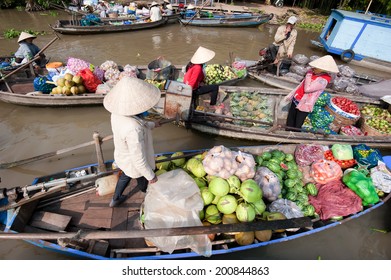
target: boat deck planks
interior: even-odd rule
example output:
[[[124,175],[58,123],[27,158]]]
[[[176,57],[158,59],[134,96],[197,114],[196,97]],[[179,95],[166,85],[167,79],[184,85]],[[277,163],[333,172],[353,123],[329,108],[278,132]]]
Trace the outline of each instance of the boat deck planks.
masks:
[[[56,231],[61,232],[59,231],[64,231],[70,222],[70,221],[72,217],[70,216],[53,213],[41,211],[37,212],[35,212],[32,218],[31,225],[31,226],[47,230]]]

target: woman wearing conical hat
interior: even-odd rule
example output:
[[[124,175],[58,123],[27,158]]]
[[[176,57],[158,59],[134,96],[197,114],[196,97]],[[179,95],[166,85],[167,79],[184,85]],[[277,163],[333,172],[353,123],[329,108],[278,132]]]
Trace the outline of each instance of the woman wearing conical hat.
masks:
[[[186,67],[186,72],[183,81],[187,84],[192,87],[193,93],[193,101],[195,102],[198,96],[209,93],[211,94],[211,100],[210,105],[215,105],[217,100],[218,93],[219,87],[216,85],[207,85],[203,84],[205,76],[204,69],[204,65],[215,57],[215,52],[204,47],[200,46],[194,54],[189,62]]]
[[[40,48],[33,43],[33,40],[37,37],[34,35],[30,34],[26,32],[21,32],[21,33],[18,39],[19,47],[18,49],[15,53],[15,61],[18,63],[25,63],[34,58],[35,55],[39,53],[40,49]],[[46,62],[45,55],[41,52],[40,57],[37,61],[33,62],[33,66],[36,68],[45,67]]]
[[[103,102],[105,109],[111,113],[111,123],[113,135],[114,147],[114,160],[122,172],[117,183],[114,194],[109,206],[114,207],[118,206],[128,198],[123,193],[132,178],[137,180],[137,186],[141,191],[145,192],[148,184],[154,184],[158,179],[154,172],[155,166],[154,149],[151,129],[160,126],[159,122],[151,122],[143,119],[144,113],[157,104],[162,93],[155,86],[137,78],[127,77],[123,77],[111,90],[105,97]]]
[[[332,78],[330,74],[339,72],[338,67],[333,58],[329,55],[327,55],[316,59],[309,63],[310,69],[303,80],[296,89],[293,90],[285,99],[286,101],[290,99],[292,100],[287,119],[287,126],[290,127],[301,128],[308,114],[313,111],[313,107],[320,95],[325,89]]]
[[[150,6],[150,19],[152,22],[161,20],[162,18],[162,13],[158,3],[154,1],[153,1]]]

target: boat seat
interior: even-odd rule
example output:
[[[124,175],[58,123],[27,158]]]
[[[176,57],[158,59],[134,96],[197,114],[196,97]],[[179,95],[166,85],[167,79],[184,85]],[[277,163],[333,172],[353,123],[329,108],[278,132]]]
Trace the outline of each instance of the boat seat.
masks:
[[[31,220],[30,225],[34,227],[46,230],[54,231],[59,232],[65,231],[66,228],[70,222],[72,216],[62,215],[50,212],[40,211],[34,214]]]

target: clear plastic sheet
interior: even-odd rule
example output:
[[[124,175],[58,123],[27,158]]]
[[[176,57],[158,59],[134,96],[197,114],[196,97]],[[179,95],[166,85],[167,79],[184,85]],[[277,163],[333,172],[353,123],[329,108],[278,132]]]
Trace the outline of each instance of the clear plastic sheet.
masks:
[[[144,204],[144,225],[146,229],[169,228],[180,227],[203,226],[199,217],[199,213],[204,207],[198,186],[190,175],[181,169],[176,169],[160,175],[157,182],[149,185]],[[172,253],[176,249],[185,247],[190,248],[195,252],[206,257],[211,255],[212,246],[210,240],[205,233],[200,235],[167,236],[161,237],[150,237],[146,239],[164,252]]]

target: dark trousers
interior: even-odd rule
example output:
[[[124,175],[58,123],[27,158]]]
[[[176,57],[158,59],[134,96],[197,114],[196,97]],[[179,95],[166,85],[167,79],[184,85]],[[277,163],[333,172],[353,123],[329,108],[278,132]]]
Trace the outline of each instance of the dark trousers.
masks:
[[[118,200],[121,196],[126,188],[130,182],[132,178],[128,176],[123,172],[121,172],[121,174],[116,185],[115,191],[114,193],[113,200]],[[144,177],[140,177],[136,179],[137,181],[137,186],[142,192],[146,192],[146,191],[148,184],[148,180]]]
[[[203,85],[205,86],[200,86],[200,87],[193,91],[193,97],[195,101],[195,103],[198,98],[198,96],[210,93],[211,97],[211,100],[210,105],[216,105],[218,94],[219,86],[217,85]]]
[[[295,104],[296,103],[292,102],[288,113],[287,121],[286,125],[290,127],[301,128],[305,120],[305,119],[309,113],[307,112],[303,112],[297,109]]]

